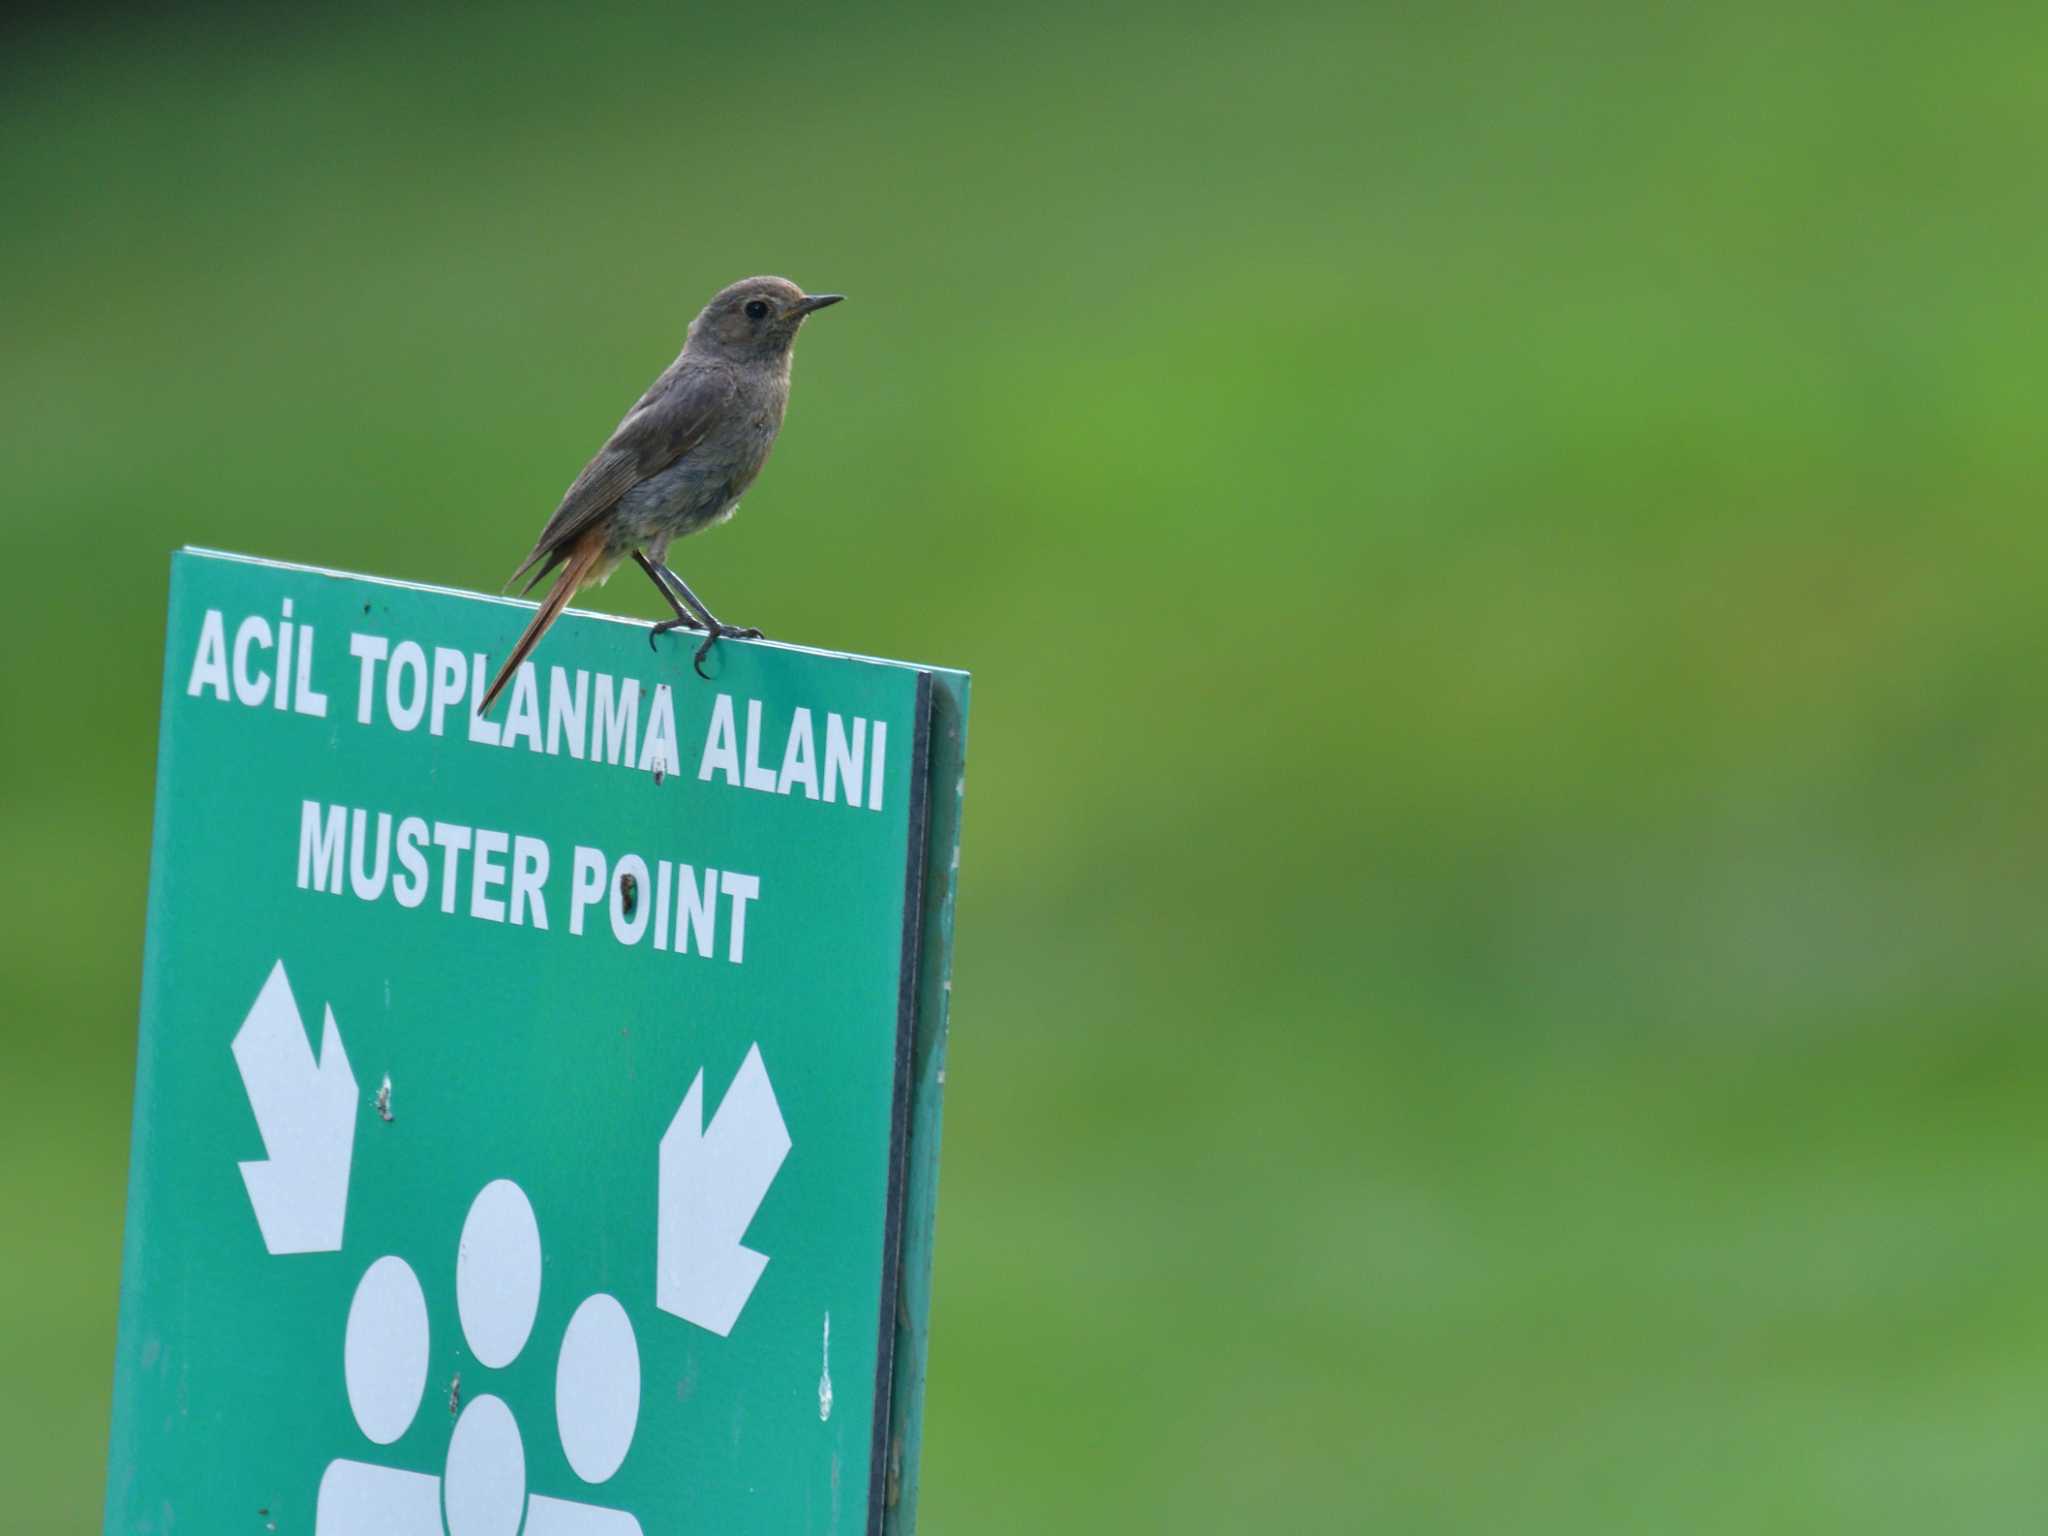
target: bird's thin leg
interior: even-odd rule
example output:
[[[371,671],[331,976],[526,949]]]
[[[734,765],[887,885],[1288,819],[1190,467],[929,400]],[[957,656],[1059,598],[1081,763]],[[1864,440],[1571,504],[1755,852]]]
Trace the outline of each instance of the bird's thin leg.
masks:
[[[702,617],[709,632],[694,654],[693,665],[701,678],[706,676],[702,670],[702,662],[720,638],[746,639],[761,638],[762,632],[757,628],[745,628],[721,623],[680,577],[664,564],[659,564],[659,569],[684,601]]]
[[[674,611],[675,618],[655,624],[648,634],[651,649],[660,635],[672,629],[681,628],[699,629],[705,627],[703,620],[687,611],[664,579],[671,576],[664,565],[651,560],[641,551],[635,549],[633,557],[653,582]]]

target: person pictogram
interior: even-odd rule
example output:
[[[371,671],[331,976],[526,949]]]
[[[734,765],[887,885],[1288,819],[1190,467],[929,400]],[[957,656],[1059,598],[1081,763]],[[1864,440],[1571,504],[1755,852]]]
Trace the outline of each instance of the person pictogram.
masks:
[[[532,1492],[527,1485],[525,1447],[516,1417],[504,1399],[483,1390],[461,1404],[440,1476],[345,1457],[332,1461],[322,1476],[316,1508],[315,1536],[638,1536],[639,1521],[626,1511]],[[539,1310],[541,1241],[531,1204],[516,1182],[499,1178],[480,1190],[465,1219],[457,1260],[457,1308],[465,1343],[480,1365],[499,1370],[515,1362],[528,1342]],[[424,1293],[409,1263],[387,1254],[368,1265],[352,1299],[344,1341],[344,1380],[354,1421],[373,1444],[392,1445],[405,1435],[418,1413],[429,1366],[429,1324]],[[564,1333],[556,1371],[556,1426],[570,1467],[585,1483],[602,1484],[617,1471],[632,1443],[640,1404],[640,1359],[631,1321],[617,1299],[600,1291],[581,1302]]]

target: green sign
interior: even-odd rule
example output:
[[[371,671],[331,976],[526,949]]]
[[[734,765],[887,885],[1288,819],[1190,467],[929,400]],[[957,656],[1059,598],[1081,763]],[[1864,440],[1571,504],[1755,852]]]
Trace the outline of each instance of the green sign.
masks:
[[[650,650],[645,624],[569,614],[485,720],[473,703],[529,614],[528,604],[188,551],[173,566],[106,1521],[108,1532],[285,1532],[329,1536],[632,1536],[641,1532],[909,1532],[913,1520],[967,684],[962,674],[759,643],[721,643],[700,680],[685,632]]]

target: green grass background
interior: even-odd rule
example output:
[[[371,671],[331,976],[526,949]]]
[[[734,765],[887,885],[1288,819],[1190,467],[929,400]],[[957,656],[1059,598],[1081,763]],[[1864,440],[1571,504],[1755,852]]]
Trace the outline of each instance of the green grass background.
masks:
[[[2048,1216],[2043,1207],[2048,530],[2043,529],[2048,13],[2033,5],[1105,5],[1024,7],[106,9],[13,21],[0,40],[0,540],[10,581],[0,682],[0,1528],[83,1533],[99,1522],[168,549],[183,542],[495,589],[575,471],[723,281],[764,269],[853,297],[806,329],[785,441],[736,523],[679,549],[681,568],[722,614],[790,639],[972,667],[976,691],[924,1476],[928,1532],[2037,1531],[2048,1514]],[[622,577],[597,602],[652,617],[652,593]]]

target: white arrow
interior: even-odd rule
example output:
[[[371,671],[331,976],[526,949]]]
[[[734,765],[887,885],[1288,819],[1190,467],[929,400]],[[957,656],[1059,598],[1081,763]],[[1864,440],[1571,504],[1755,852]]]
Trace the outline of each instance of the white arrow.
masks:
[[[769,1260],[740,1243],[792,1145],[757,1045],[746,1056],[707,1131],[703,1123],[704,1076],[700,1070],[660,1143],[656,1302],[659,1309],[728,1337]]]
[[[269,1160],[241,1162],[240,1167],[267,1250],[273,1255],[340,1250],[359,1096],[331,1009],[326,1009],[320,1059],[316,1063],[281,960],[274,967],[231,1045]]]

